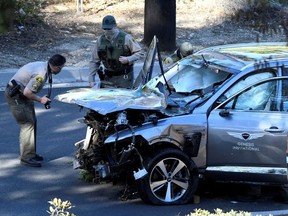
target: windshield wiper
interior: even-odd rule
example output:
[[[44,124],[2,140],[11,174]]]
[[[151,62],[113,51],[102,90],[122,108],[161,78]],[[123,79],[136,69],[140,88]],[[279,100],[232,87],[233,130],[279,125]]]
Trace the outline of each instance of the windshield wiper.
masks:
[[[214,86],[214,82],[213,84],[207,87],[200,90],[198,97],[197,97],[186,103],[185,107],[186,107],[193,102],[199,99],[199,98],[203,98],[205,102],[208,99],[206,98],[205,100],[204,96],[210,93],[211,93],[211,95],[216,91],[214,90],[218,87]],[[203,102],[202,100],[199,104],[203,103]]]
[[[209,61],[208,61],[205,59],[203,53],[201,56],[203,60],[204,61],[203,66],[207,68],[209,65],[210,64]]]

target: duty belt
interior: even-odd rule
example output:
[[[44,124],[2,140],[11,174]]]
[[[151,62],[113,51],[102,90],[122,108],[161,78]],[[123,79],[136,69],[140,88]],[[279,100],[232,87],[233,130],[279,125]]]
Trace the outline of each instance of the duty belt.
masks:
[[[119,76],[123,75],[128,74],[131,72],[133,71],[131,71],[128,69],[129,70],[117,71],[111,71],[105,70],[105,75],[107,75],[109,77],[115,76]]]

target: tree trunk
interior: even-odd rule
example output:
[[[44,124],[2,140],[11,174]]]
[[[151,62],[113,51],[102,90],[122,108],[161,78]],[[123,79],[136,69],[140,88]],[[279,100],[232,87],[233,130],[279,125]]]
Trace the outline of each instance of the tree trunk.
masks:
[[[2,33],[8,31],[11,26],[12,26],[13,22],[15,6],[15,1],[13,0],[0,0],[0,33]]]
[[[159,47],[160,51],[171,51],[175,50],[176,44],[176,0],[145,0],[144,31],[144,43],[149,45],[155,34],[159,41]]]

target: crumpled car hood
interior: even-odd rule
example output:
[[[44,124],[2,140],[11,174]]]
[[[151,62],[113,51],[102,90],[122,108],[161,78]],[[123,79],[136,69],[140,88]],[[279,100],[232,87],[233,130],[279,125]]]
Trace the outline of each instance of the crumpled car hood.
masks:
[[[153,71],[153,67],[156,51],[156,44],[157,40],[155,35],[149,47],[143,67],[139,75],[136,79],[137,86],[141,86],[136,90],[132,90],[121,88],[102,88],[98,89],[90,88],[84,88],[74,89],[62,94],[56,96],[55,99],[59,101],[72,104],[76,104],[83,107],[96,111],[100,114],[104,115],[118,111],[129,109],[148,110],[158,110],[165,109],[167,105],[165,97],[157,88],[148,86],[142,87],[142,85],[148,81]]]
[[[146,88],[138,88],[137,90],[133,90],[118,88],[105,88],[101,89],[85,88],[79,88],[65,92],[67,93],[57,95],[55,98],[58,101],[72,104],[76,104],[93,110],[103,115],[110,113],[127,109],[136,109],[143,110],[141,109],[150,110],[159,110],[165,108],[166,106],[165,98],[163,94]]]

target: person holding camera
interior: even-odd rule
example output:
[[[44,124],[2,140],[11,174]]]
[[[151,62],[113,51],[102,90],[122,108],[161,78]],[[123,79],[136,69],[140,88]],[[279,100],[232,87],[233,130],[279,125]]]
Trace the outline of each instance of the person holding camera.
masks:
[[[41,167],[41,162],[44,158],[36,153],[36,134],[37,122],[34,105],[34,101],[43,104],[46,109],[50,109],[50,98],[52,83],[52,75],[58,74],[64,66],[66,62],[66,58],[59,54],[55,54],[47,61],[38,61],[29,63],[21,67],[9,81],[5,90],[5,96],[11,112],[20,127],[20,134],[19,138],[20,146],[20,163],[24,165],[35,167]],[[37,94],[44,86],[47,80],[49,81],[48,95],[40,96]]]
[[[91,59],[89,63],[89,86],[95,88],[95,84],[98,87],[105,85],[105,83],[110,85],[114,87],[129,88],[133,87],[134,78],[133,67],[134,63],[143,55],[141,46],[134,39],[131,35],[117,28],[116,20],[113,15],[108,15],[103,18],[102,22],[102,26],[103,34],[97,38],[96,43],[92,52]]]

